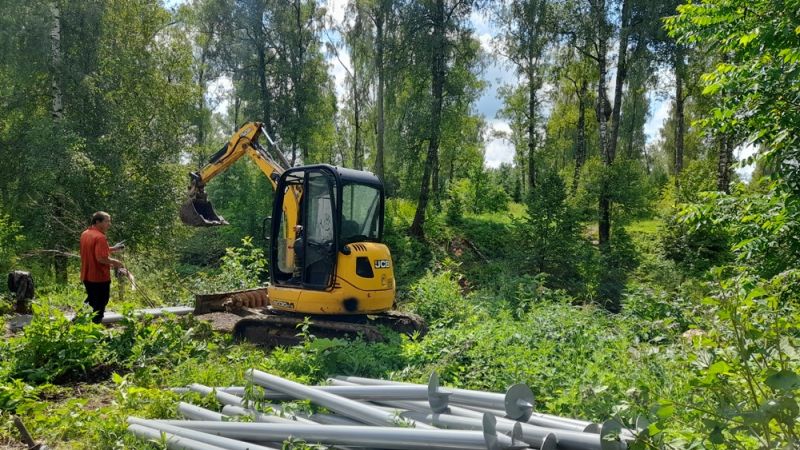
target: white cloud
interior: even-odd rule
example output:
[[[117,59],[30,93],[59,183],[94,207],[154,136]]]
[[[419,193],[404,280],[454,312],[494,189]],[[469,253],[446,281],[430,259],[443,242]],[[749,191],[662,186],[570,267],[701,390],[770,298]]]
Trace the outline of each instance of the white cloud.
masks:
[[[651,99],[651,111],[653,111],[646,123],[644,129],[647,139],[647,143],[652,143],[658,140],[660,136],[660,131],[666,119],[669,117],[671,105],[671,100],[669,99],[658,98],[653,96]]]
[[[514,151],[513,146],[508,139],[494,137],[493,135],[500,133],[508,135],[511,131],[508,121],[495,119],[487,121],[488,127],[486,135],[486,140],[485,153],[484,157],[486,166],[494,168],[499,167],[501,163],[513,163]]]
[[[747,145],[742,145],[734,149],[734,155],[737,160],[741,161],[755,154],[757,150],[753,144],[745,144]],[[755,168],[755,164],[749,164],[745,166],[736,168],[735,171],[743,180],[749,182],[752,177],[753,172]]]
[[[324,3],[327,10],[327,15],[337,24],[343,24],[347,7],[348,0],[328,0]]]
[[[227,75],[223,75],[218,78],[210,83],[209,83],[206,94],[206,100],[209,108],[216,114],[226,114],[230,103],[230,97],[233,90],[233,86],[231,78]]]

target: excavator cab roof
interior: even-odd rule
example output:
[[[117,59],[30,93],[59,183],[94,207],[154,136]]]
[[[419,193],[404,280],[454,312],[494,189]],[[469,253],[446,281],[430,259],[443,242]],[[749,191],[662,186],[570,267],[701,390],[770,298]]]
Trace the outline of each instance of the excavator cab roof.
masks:
[[[294,167],[287,170],[283,175],[287,177],[292,176],[297,176],[298,171],[304,173],[311,170],[318,170],[320,169],[329,171],[342,184],[346,184],[351,183],[356,184],[367,185],[383,191],[383,184],[377,176],[370,172],[357,170],[326,164],[319,164],[317,165],[311,165]]]

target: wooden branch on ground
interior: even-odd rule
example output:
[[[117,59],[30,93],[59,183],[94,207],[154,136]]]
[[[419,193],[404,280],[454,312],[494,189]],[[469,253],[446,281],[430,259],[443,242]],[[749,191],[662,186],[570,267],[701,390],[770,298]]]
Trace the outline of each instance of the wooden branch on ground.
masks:
[[[490,262],[488,258],[481,252],[473,242],[466,238],[463,238],[464,242],[466,242],[469,246],[480,258],[484,260],[484,262]]]

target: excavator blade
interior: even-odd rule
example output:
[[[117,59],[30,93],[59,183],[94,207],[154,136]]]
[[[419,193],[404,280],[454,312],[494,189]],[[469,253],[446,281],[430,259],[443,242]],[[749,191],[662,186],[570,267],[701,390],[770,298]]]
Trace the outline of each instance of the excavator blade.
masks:
[[[179,216],[184,224],[195,227],[210,227],[214,226],[227,225],[227,221],[216,213],[210,201],[200,199],[190,198],[181,205]]]

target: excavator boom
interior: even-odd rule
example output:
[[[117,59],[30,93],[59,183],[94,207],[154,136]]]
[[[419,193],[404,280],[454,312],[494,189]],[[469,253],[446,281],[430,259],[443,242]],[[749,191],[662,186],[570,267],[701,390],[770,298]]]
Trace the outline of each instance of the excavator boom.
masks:
[[[217,175],[225,170],[243,156],[248,155],[266,176],[275,190],[280,175],[290,166],[288,162],[276,146],[260,122],[249,122],[242,126],[220,150],[211,157],[207,165],[198,171],[190,174],[189,196],[180,209],[180,218],[184,224],[196,227],[208,227],[226,225],[229,223],[215,211],[204,190],[206,184]],[[261,136],[265,137],[270,144],[266,149],[257,142]]]

